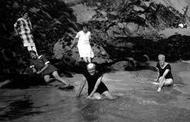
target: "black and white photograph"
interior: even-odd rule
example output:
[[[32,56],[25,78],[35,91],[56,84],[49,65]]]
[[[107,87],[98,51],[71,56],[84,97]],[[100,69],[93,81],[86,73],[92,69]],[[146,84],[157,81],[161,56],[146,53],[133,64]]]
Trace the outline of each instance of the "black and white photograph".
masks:
[[[190,0],[0,0],[0,122],[190,122]]]

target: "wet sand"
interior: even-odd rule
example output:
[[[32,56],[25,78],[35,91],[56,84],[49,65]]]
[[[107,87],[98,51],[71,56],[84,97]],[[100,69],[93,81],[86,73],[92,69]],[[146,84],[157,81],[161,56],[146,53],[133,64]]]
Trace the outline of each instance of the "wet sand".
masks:
[[[85,99],[87,87],[83,92],[83,95],[79,98],[75,97],[81,78],[81,74],[75,74],[73,78],[67,78],[76,88],[70,91],[60,90],[54,87],[47,86],[43,85],[39,86],[35,86],[25,89],[0,89],[0,121],[3,122],[92,122],[114,122],[118,121],[123,122],[140,122],[189,122],[190,118],[190,64],[186,63],[182,63],[172,63],[173,72],[175,81],[175,85],[171,87],[164,88],[161,93],[156,93],[156,86],[152,84],[153,80],[156,76],[155,72],[149,69],[140,70],[136,71],[121,71],[106,73],[104,79],[105,84],[107,84],[109,88],[113,95],[117,96],[117,99],[113,100],[109,100],[105,99],[101,100],[91,100]],[[150,65],[156,65],[153,61]]]

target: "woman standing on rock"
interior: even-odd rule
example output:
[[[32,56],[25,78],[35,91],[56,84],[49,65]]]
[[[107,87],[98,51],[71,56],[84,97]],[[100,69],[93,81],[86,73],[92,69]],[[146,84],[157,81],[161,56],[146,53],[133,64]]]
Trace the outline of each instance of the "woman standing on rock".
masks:
[[[89,30],[88,32],[87,25],[83,25],[83,30],[79,31],[76,36],[74,40],[73,46],[71,47],[74,47],[78,41],[78,44],[77,45],[80,57],[81,58],[87,63],[90,63],[92,58],[94,57],[94,54],[91,47],[89,39],[90,41],[91,37],[91,33]]]
[[[160,92],[163,86],[168,86],[173,84],[173,77],[171,71],[171,67],[169,63],[165,62],[165,56],[163,54],[159,54],[158,57],[158,62],[156,67],[158,70],[158,75],[157,79],[159,87],[158,86],[157,92]]]

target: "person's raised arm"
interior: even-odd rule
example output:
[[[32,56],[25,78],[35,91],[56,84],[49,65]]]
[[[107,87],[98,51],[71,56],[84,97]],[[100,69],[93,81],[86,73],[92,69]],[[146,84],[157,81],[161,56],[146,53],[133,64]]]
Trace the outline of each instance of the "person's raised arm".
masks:
[[[102,81],[103,75],[97,80],[97,81],[94,87],[94,88],[90,94],[89,97],[92,97],[95,92],[97,89],[99,85]]]
[[[78,92],[76,96],[79,97],[80,97],[81,94],[83,89],[84,89],[84,87],[86,83],[87,82],[85,77],[83,77],[82,82],[80,85]]]

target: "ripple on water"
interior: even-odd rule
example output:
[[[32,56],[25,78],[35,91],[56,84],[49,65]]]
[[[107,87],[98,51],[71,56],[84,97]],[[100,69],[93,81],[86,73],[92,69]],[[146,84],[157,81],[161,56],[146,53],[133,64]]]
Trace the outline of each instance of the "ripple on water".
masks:
[[[13,120],[24,116],[38,114],[43,113],[39,111],[33,111],[33,106],[31,105],[33,105],[32,101],[31,101],[28,99],[21,99],[23,100],[19,100],[12,102],[1,111],[0,112],[0,120],[4,121],[7,120]]]

